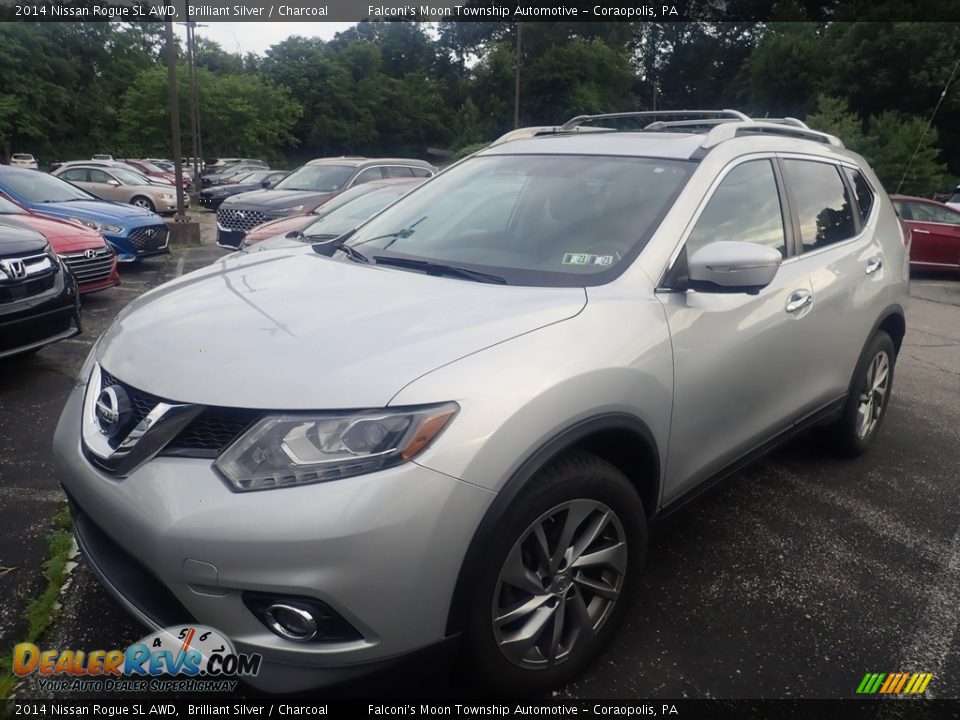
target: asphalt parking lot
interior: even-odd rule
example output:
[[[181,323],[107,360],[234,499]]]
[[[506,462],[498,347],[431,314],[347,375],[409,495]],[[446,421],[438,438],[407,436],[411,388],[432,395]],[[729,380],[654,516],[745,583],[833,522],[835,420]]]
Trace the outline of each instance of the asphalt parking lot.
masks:
[[[804,436],[732,478],[665,524],[652,542],[648,569],[640,592],[611,648],[588,673],[556,694],[573,698],[850,698],[866,672],[933,672],[927,695],[960,698],[960,431],[960,279],[942,276],[915,277],[906,340],[897,365],[894,398],[878,440],[867,457],[851,461],[824,454],[811,436]],[[46,535],[53,515],[64,499],[51,469],[49,446],[62,404],[90,345],[120,308],[139,293],[216,259],[224,252],[211,245],[212,215],[203,213],[204,246],[177,249],[171,257],[123,270],[123,286],[85,300],[83,336],[48,348],[32,359],[2,363],[0,384],[0,498],[4,520],[0,529],[0,648],[11,648],[23,631],[22,608],[41,588]],[[61,597],[61,614],[42,642],[45,647],[96,649],[125,647],[145,634],[100,587],[79,558]],[[463,693],[461,682],[431,669],[416,668],[404,675],[404,691],[413,696]],[[369,684],[342,691],[373,696],[379,685]],[[35,687],[21,686],[18,697],[40,697]]]

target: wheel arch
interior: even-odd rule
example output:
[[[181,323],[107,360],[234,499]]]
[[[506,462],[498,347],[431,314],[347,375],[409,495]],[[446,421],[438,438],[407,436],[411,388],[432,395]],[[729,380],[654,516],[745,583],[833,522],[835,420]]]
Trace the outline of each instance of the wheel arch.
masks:
[[[488,541],[495,531],[501,517],[532,478],[554,458],[574,450],[589,452],[609,462],[625,474],[640,496],[648,520],[654,516],[659,506],[661,482],[660,455],[654,435],[642,420],[626,413],[610,413],[583,420],[558,433],[528,456],[506,482],[485,514],[474,534],[461,565],[451,601],[446,627],[447,637],[461,633],[477,567],[482,560]]]

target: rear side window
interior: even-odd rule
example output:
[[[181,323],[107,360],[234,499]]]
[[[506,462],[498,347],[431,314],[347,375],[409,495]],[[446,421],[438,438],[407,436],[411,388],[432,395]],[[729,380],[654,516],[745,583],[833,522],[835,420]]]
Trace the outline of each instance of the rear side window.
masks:
[[[844,167],[843,171],[846,175],[854,192],[856,203],[860,213],[861,223],[865,223],[873,206],[874,200],[873,192],[866,180],[860,172],[852,168]]]
[[[413,177],[413,173],[411,168],[404,166],[389,166],[382,169],[386,178],[403,178],[408,179]]]
[[[771,162],[764,159],[745,162],[733,168],[724,178],[708,202],[686,244],[687,258],[705,245],[719,241],[739,241],[756,243],[777,249],[782,256],[786,256],[786,247],[783,217],[778,190]]]
[[[800,237],[803,252],[810,252],[855,237],[856,229],[852,207],[837,167],[833,164],[800,160],[784,160],[785,180],[798,216],[800,228]]]
[[[911,218],[915,221],[957,225],[960,225],[960,212],[955,211],[945,206],[935,205],[931,203],[927,203],[912,202],[906,204],[909,206]]]
[[[427,178],[433,176],[433,174],[430,170],[426,168],[416,167],[412,167],[411,169],[415,177]]]
[[[64,172],[60,177],[66,181],[75,182],[87,182],[87,171],[83,169],[72,169]]]
[[[354,179],[353,184],[354,186],[370,182],[374,180],[379,180],[384,178],[382,167],[372,167],[363,171]]]

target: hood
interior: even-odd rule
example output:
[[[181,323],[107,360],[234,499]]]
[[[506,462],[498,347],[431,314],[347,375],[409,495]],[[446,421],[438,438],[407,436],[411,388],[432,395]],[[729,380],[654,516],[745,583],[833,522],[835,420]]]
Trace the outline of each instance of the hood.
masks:
[[[539,288],[486,284],[325,258],[308,247],[296,250],[237,254],[148,292],[129,304],[102,338],[97,358],[108,372],[139,389],[169,400],[223,406],[281,410],[381,408],[406,384],[443,365],[519,335],[576,316],[587,303],[583,288]]]
[[[47,240],[38,232],[20,223],[0,217],[0,255],[4,255],[43,251],[47,245]]]
[[[301,205],[309,207],[314,206],[331,197],[335,193],[323,192],[284,190],[274,190],[259,190],[238,194],[225,201],[222,207],[234,209],[252,209],[261,210],[284,209]]]
[[[103,237],[97,232],[89,228],[75,223],[32,215],[8,215],[2,217],[20,224],[43,234],[49,241],[55,252],[62,254],[90,248],[99,248],[105,245]]]
[[[135,226],[158,223],[162,222],[162,218],[154,213],[135,206],[105,201],[85,200],[55,203],[39,203],[30,207],[37,214],[59,218],[69,218],[73,217],[128,226]]]
[[[259,183],[253,183],[251,184],[224,184],[211,187],[202,191],[200,195],[211,197],[225,196],[245,192],[255,191],[261,188]]]
[[[246,239],[240,249],[243,252],[247,253],[271,250],[301,248],[309,244],[296,239],[288,238],[283,234],[277,234],[258,241],[251,245],[246,245]],[[331,255],[334,253],[323,253]]]
[[[253,244],[269,238],[302,229],[318,219],[316,215],[310,214],[308,215],[297,215],[292,217],[279,219],[267,222],[257,226],[245,235],[244,244]],[[302,242],[297,244],[302,246]]]

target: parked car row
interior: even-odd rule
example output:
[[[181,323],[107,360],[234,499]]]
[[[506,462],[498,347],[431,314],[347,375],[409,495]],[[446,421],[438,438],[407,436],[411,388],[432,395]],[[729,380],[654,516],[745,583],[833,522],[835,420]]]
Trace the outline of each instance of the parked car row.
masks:
[[[234,250],[241,245],[247,232],[267,221],[297,215],[309,214],[345,190],[377,180],[427,178],[436,174],[437,168],[424,161],[412,159],[339,157],[313,160],[292,172],[272,188],[237,194],[224,200],[217,212],[217,245]]]
[[[161,218],[144,205],[113,202],[95,196],[57,176],[26,168],[0,166],[0,358],[32,353],[46,345],[81,333],[80,296],[119,285],[118,262],[136,262],[145,258],[168,253],[169,230]],[[106,183],[111,192],[132,185],[133,171],[109,167],[69,165],[58,172],[71,178],[76,173],[106,173],[117,178],[117,185]],[[150,192],[169,193],[153,185]]]
[[[261,189],[270,189],[289,174],[285,171],[265,170],[255,170],[241,173],[231,178],[229,182],[204,189],[199,193],[198,200],[199,205],[212,210],[216,210],[226,198],[244,192]]]

